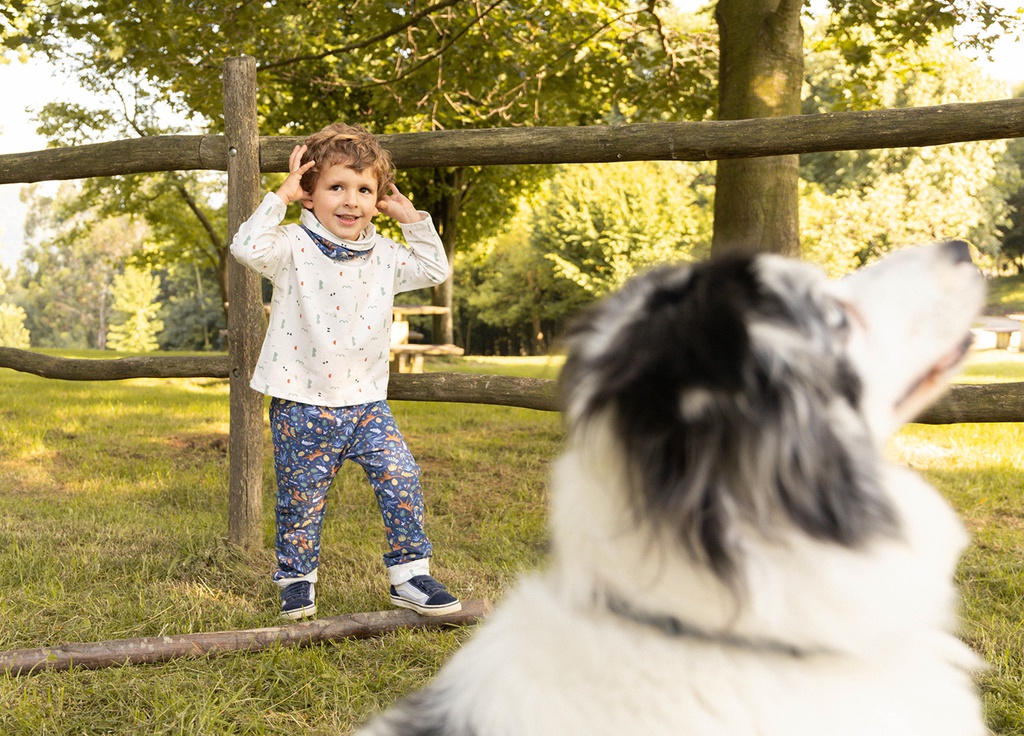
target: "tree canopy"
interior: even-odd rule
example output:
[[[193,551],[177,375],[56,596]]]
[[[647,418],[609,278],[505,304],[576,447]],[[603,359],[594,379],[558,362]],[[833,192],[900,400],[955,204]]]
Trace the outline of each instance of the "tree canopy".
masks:
[[[120,121],[142,136],[159,132],[155,112],[168,108],[215,131],[221,129],[220,72],[225,58],[248,53],[257,60],[261,130],[265,134],[307,134],[335,120],[361,122],[375,133],[518,125],[583,125],[598,122],[703,117],[710,108],[714,86],[714,43],[707,32],[681,33],[668,6],[657,2],[571,0],[557,4],[535,0],[414,0],[336,4],[289,0],[272,3],[166,2],[151,0],[111,0],[101,6],[82,0],[50,5],[40,0],[24,0],[19,23],[5,28],[6,46],[38,52],[115,104],[91,113],[59,102],[43,110],[49,134],[64,143],[83,139]],[[546,177],[543,168],[408,171],[404,179],[418,206],[432,213],[450,256],[461,239],[469,243],[497,230],[515,212],[517,196]],[[450,291],[441,290],[434,301],[450,302]],[[224,243],[218,245],[223,272]]]
[[[569,0],[558,4],[536,0],[357,0],[343,5],[297,0],[269,2],[114,0],[100,4],[87,0],[15,0],[0,19],[0,36],[7,48],[43,55],[98,96],[93,109],[56,102],[41,110],[42,130],[57,144],[173,132],[188,124],[215,132],[222,129],[220,68],[227,57],[248,53],[257,61],[261,134],[307,134],[338,119],[362,123],[376,133],[502,126],[562,125],[761,116],[949,101],[939,89],[925,90],[937,66],[920,53],[933,38],[950,48],[949,30],[970,20],[976,30],[959,34],[957,43],[985,48],[997,34],[1017,30],[1020,17],[984,0],[832,0],[812,6],[802,0],[716,0],[701,15],[679,15],[670,0]],[[866,152],[809,158],[784,157],[718,163],[714,196],[700,199],[706,208],[715,202],[714,249],[738,244],[796,252],[800,171],[807,179],[802,196],[820,208],[874,207],[879,217],[917,201],[947,202],[963,191],[996,204],[1000,192],[981,181],[1011,175],[985,163],[995,148],[952,148],[923,152]],[[224,303],[227,244],[221,181],[209,174],[179,173],[87,181],[78,195],[76,209],[99,216],[130,215],[147,221],[147,260],[176,275],[176,284],[205,281],[196,268],[216,273]],[[524,195],[540,191],[553,166],[425,169],[402,172],[400,183],[420,208],[430,211],[451,256],[477,243],[509,256],[500,246]],[[561,274],[597,293],[629,271],[608,264],[643,260],[662,246],[625,234],[628,216],[579,199],[544,205],[550,216],[530,220],[550,249],[546,259]],[[805,229],[813,249],[834,254],[833,266],[845,268],[889,246],[907,233],[892,228],[889,243],[875,238],[858,254],[831,238],[813,212]],[[939,227],[979,233],[1002,216],[997,203],[987,219],[968,213]],[[969,156],[973,178],[954,192],[935,178],[964,160]],[[601,236],[571,251],[597,230],[581,217],[601,218]],[[451,304],[450,284],[433,295],[436,303]],[[476,252],[467,261],[476,274],[487,272]],[[533,262],[515,256],[506,265],[533,269]],[[495,315],[481,297],[474,300],[480,315]],[[804,64],[807,52],[831,66]],[[210,325],[204,317],[200,334],[207,345]],[[178,294],[178,305],[203,302]],[[562,171],[559,187],[572,178]]]

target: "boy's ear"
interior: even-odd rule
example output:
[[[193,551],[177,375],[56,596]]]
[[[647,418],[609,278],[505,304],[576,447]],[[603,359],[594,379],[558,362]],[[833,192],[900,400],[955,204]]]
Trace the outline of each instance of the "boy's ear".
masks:
[[[303,194],[301,198],[300,197],[301,206],[307,209],[312,210],[312,195],[303,190]]]

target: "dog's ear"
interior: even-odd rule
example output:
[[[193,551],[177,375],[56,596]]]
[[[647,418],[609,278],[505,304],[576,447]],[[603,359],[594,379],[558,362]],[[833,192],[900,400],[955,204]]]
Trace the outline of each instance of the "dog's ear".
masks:
[[[766,534],[785,519],[811,535],[851,546],[893,519],[874,480],[873,451],[857,420],[858,385],[841,358],[822,347],[828,343],[815,322],[816,305],[804,293],[782,294],[762,283],[755,257],[719,259],[685,269],[667,269],[647,274],[592,312],[574,331],[562,382],[571,427],[608,408],[630,472],[633,504],[639,520],[668,525],[689,551],[726,580],[735,576],[738,564],[738,524],[758,527]]]
[[[587,416],[606,406],[613,399],[637,404],[646,412],[651,406],[672,414],[666,391],[669,387],[700,387],[709,390],[736,391],[742,384],[743,359],[750,349],[744,314],[757,288],[749,268],[749,259],[726,259],[689,268],[661,267],[629,282],[621,291],[595,306],[569,329],[570,352],[562,376],[562,395],[572,413]]]
[[[732,462],[728,431],[722,420],[686,421],[682,415],[684,404],[730,402],[743,391],[751,344],[744,319],[759,291],[749,258],[728,258],[684,268],[659,268],[629,282],[624,289],[590,310],[569,330],[569,354],[561,376],[562,395],[571,428],[578,427],[606,409],[611,410],[616,434],[621,439],[631,485],[631,500],[639,522],[653,518],[670,525],[690,552],[708,563],[723,577],[730,576],[735,566],[729,538],[733,524],[732,501],[718,487],[717,469]]]

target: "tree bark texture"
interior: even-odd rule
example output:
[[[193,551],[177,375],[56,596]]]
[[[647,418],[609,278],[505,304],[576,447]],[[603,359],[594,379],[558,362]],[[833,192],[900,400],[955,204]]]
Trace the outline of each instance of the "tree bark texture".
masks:
[[[0,652],[0,671],[15,676],[35,674],[48,670],[93,669],[131,664],[156,663],[187,657],[192,658],[236,651],[254,653],[273,647],[296,647],[351,638],[367,638],[404,628],[430,628],[473,623],[490,613],[490,604],[485,600],[464,601],[461,612],[437,617],[425,617],[405,609],[342,615],[283,626],[257,629],[124,639],[90,643],[69,643],[53,647],[15,650]]]
[[[930,146],[969,141],[1024,137],[1024,98],[974,103],[960,103],[926,107],[789,116],[773,118],[573,127],[543,127],[440,131],[379,136],[398,168],[668,160],[706,161],[831,151]],[[223,135],[169,135],[0,155],[0,184],[33,182],[175,170],[227,170],[228,146]],[[260,171],[287,172],[289,152],[303,137],[260,137]]]
[[[230,404],[229,475],[228,496],[228,539],[241,548],[254,549],[262,547],[263,438],[263,396],[248,386],[261,349],[264,317],[260,277],[229,257],[228,262],[228,325]],[[240,225],[256,210],[260,197],[259,148],[255,58],[244,56],[227,59],[224,66],[225,135],[228,145],[228,243],[232,240]]]
[[[802,0],[718,0],[715,13],[720,35],[720,53],[718,119],[722,121],[799,115],[803,77],[803,35],[800,20]],[[753,159],[720,160],[717,164],[712,252],[717,254],[735,250],[756,251],[765,250],[792,255],[799,253],[799,157],[791,154]]]

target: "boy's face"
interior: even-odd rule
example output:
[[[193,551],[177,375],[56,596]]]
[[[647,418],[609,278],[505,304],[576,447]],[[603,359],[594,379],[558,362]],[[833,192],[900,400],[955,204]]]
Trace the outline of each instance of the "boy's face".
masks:
[[[377,180],[369,169],[359,172],[344,164],[334,164],[321,173],[311,194],[303,199],[304,206],[310,208],[317,219],[330,233],[344,240],[356,240],[378,212],[376,205],[378,201]]]

